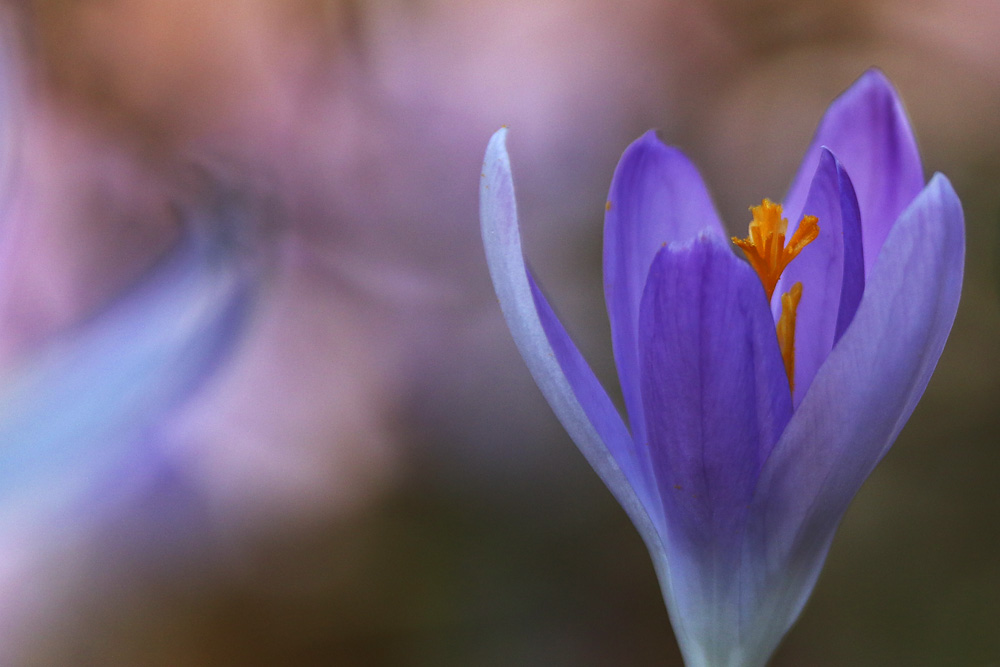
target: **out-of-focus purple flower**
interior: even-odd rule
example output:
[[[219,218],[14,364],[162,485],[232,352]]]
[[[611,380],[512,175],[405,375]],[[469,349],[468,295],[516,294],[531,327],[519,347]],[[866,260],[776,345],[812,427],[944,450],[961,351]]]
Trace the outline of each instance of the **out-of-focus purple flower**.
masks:
[[[895,439],[922,394],[951,329],[960,296],[964,261],[964,223],[961,205],[946,177],[937,173],[926,185],[912,132],[890,82],[873,69],[830,106],[783,203],[788,219],[803,222],[786,230],[780,207],[767,201],[755,209],[750,238],[741,242],[753,267],[733,254],[699,173],[680,151],[663,145],[651,132],[626,149],[612,182],[607,208],[604,244],[605,289],[615,356],[630,427],[625,423],[548,304],[523,262],[505,130],[496,132],[487,150],[481,182],[481,221],[489,267],[505,318],[532,374],[563,425],[638,528],[652,556],[680,646],[688,665],[763,665],[800,612],[816,580],[838,524],[853,496]]]
[[[65,514],[136,458],[135,445],[150,437],[163,417],[197,389],[239,340],[255,296],[259,270],[247,258],[245,246],[234,234],[245,221],[237,206],[221,198],[215,208],[190,216],[180,241],[136,285],[98,315],[50,340],[0,371],[0,528],[5,534]]]

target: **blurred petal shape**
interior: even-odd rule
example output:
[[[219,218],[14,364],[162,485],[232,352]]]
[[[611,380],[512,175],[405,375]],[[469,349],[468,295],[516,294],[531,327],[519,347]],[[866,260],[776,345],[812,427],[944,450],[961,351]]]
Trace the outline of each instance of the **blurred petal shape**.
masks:
[[[259,277],[241,257],[242,251],[232,234],[234,212],[225,206],[216,211],[219,219],[191,221],[179,242],[145,277],[105,310],[0,372],[0,525],[68,507],[124,460],[134,446],[171,410],[195,391],[234,347],[247,320]]]

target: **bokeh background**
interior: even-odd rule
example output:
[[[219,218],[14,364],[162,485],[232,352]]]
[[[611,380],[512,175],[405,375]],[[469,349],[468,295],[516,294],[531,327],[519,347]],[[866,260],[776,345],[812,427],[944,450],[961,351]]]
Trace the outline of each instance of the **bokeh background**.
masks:
[[[614,166],[626,144],[652,126],[697,162],[731,231],[743,230],[749,205],[766,196],[780,200],[825,106],[868,67],[880,66],[898,87],[912,120],[927,170],[947,173],[966,206],[968,252],[963,299],[948,347],[921,404],[846,516],[812,600],[772,661],[781,666],[1000,665],[1000,347],[1000,5],[994,0],[754,0],[536,0],[25,0],[2,3],[6,147],[14,199],[1,267],[0,358],[12,358],[79,323],[137,279],[178,237],[169,203],[207,180],[241,192],[257,209],[252,248],[269,266],[259,307],[235,354],[165,423],[156,470],[123,479],[106,501],[88,503],[78,530],[64,537],[42,523],[32,548],[0,539],[0,663],[15,665],[680,665],[680,659],[648,557],[632,526],[559,427],[517,355],[492,294],[479,237],[477,192],[482,152],[492,131],[507,124],[527,253],[541,281],[607,388],[616,385],[600,273],[602,208]]]

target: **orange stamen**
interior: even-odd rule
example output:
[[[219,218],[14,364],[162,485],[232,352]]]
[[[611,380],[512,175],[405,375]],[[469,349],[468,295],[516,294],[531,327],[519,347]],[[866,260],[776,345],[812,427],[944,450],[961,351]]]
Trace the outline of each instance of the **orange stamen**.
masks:
[[[765,198],[759,207],[751,207],[753,218],[750,224],[747,239],[732,238],[733,242],[743,251],[752,267],[760,278],[769,303],[783,271],[804,247],[816,239],[819,233],[818,220],[815,216],[803,216],[796,231],[785,246],[785,238],[788,222],[782,215],[782,206]],[[798,281],[781,298],[781,314],[775,329],[790,388],[794,393],[795,342],[796,311],[802,295],[802,284]]]
[[[741,249],[760,278],[770,302],[780,276],[789,263],[800,253],[802,249],[816,238],[819,232],[818,219],[813,216],[804,215],[790,241],[785,246],[785,235],[788,223],[787,219],[781,217],[782,206],[764,198],[760,206],[750,208],[753,218],[749,226],[749,233],[746,239],[732,238],[733,242]]]
[[[779,345],[791,391],[794,392],[794,375],[795,361],[794,357],[795,347],[795,332],[797,308],[802,294],[802,282],[796,282],[787,293],[783,294],[781,298],[782,310],[776,329]]]

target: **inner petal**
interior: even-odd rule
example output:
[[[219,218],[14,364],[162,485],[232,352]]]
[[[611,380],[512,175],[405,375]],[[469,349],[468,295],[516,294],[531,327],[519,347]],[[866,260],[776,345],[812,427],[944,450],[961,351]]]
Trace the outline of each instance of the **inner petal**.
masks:
[[[615,360],[632,434],[637,442],[645,442],[645,423],[639,386],[639,363],[637,345],[640,300],[654,256],[664,244],[689,240],[701,233],[710,233],[724,238],[723,228],[704,183],[696,168],[680,150],[664,145],[652,130],[631,144],[624,153],[615,172],[606,204],[603,259],[605,290]]]
[[[864,289],[864,260],[862,256],[862,236],[857,200],[848,174],[831,152],[824,151],[813,179],[804,211],[823,220],[823,233],[801,252],[800,256],[788,266],[781,280],[779,290],[786,291],[788,285],[798,282],[802,283],[803,296],[796,313],[794,379],[793,401],[797,406],[809,388],[815,375],[852,319]]]
[[[666,246],[655,257],[640,307],[639,342],[642,393],[650,452],[667,519],[678,535],[670,541],[682,545],[689,556],[696,552],[709,561],[731,557],[748,501],[754,490],[759,469],[791,414],[791,400],[771,313],[753,271],[720,242],[703,236],[690,244]]]

